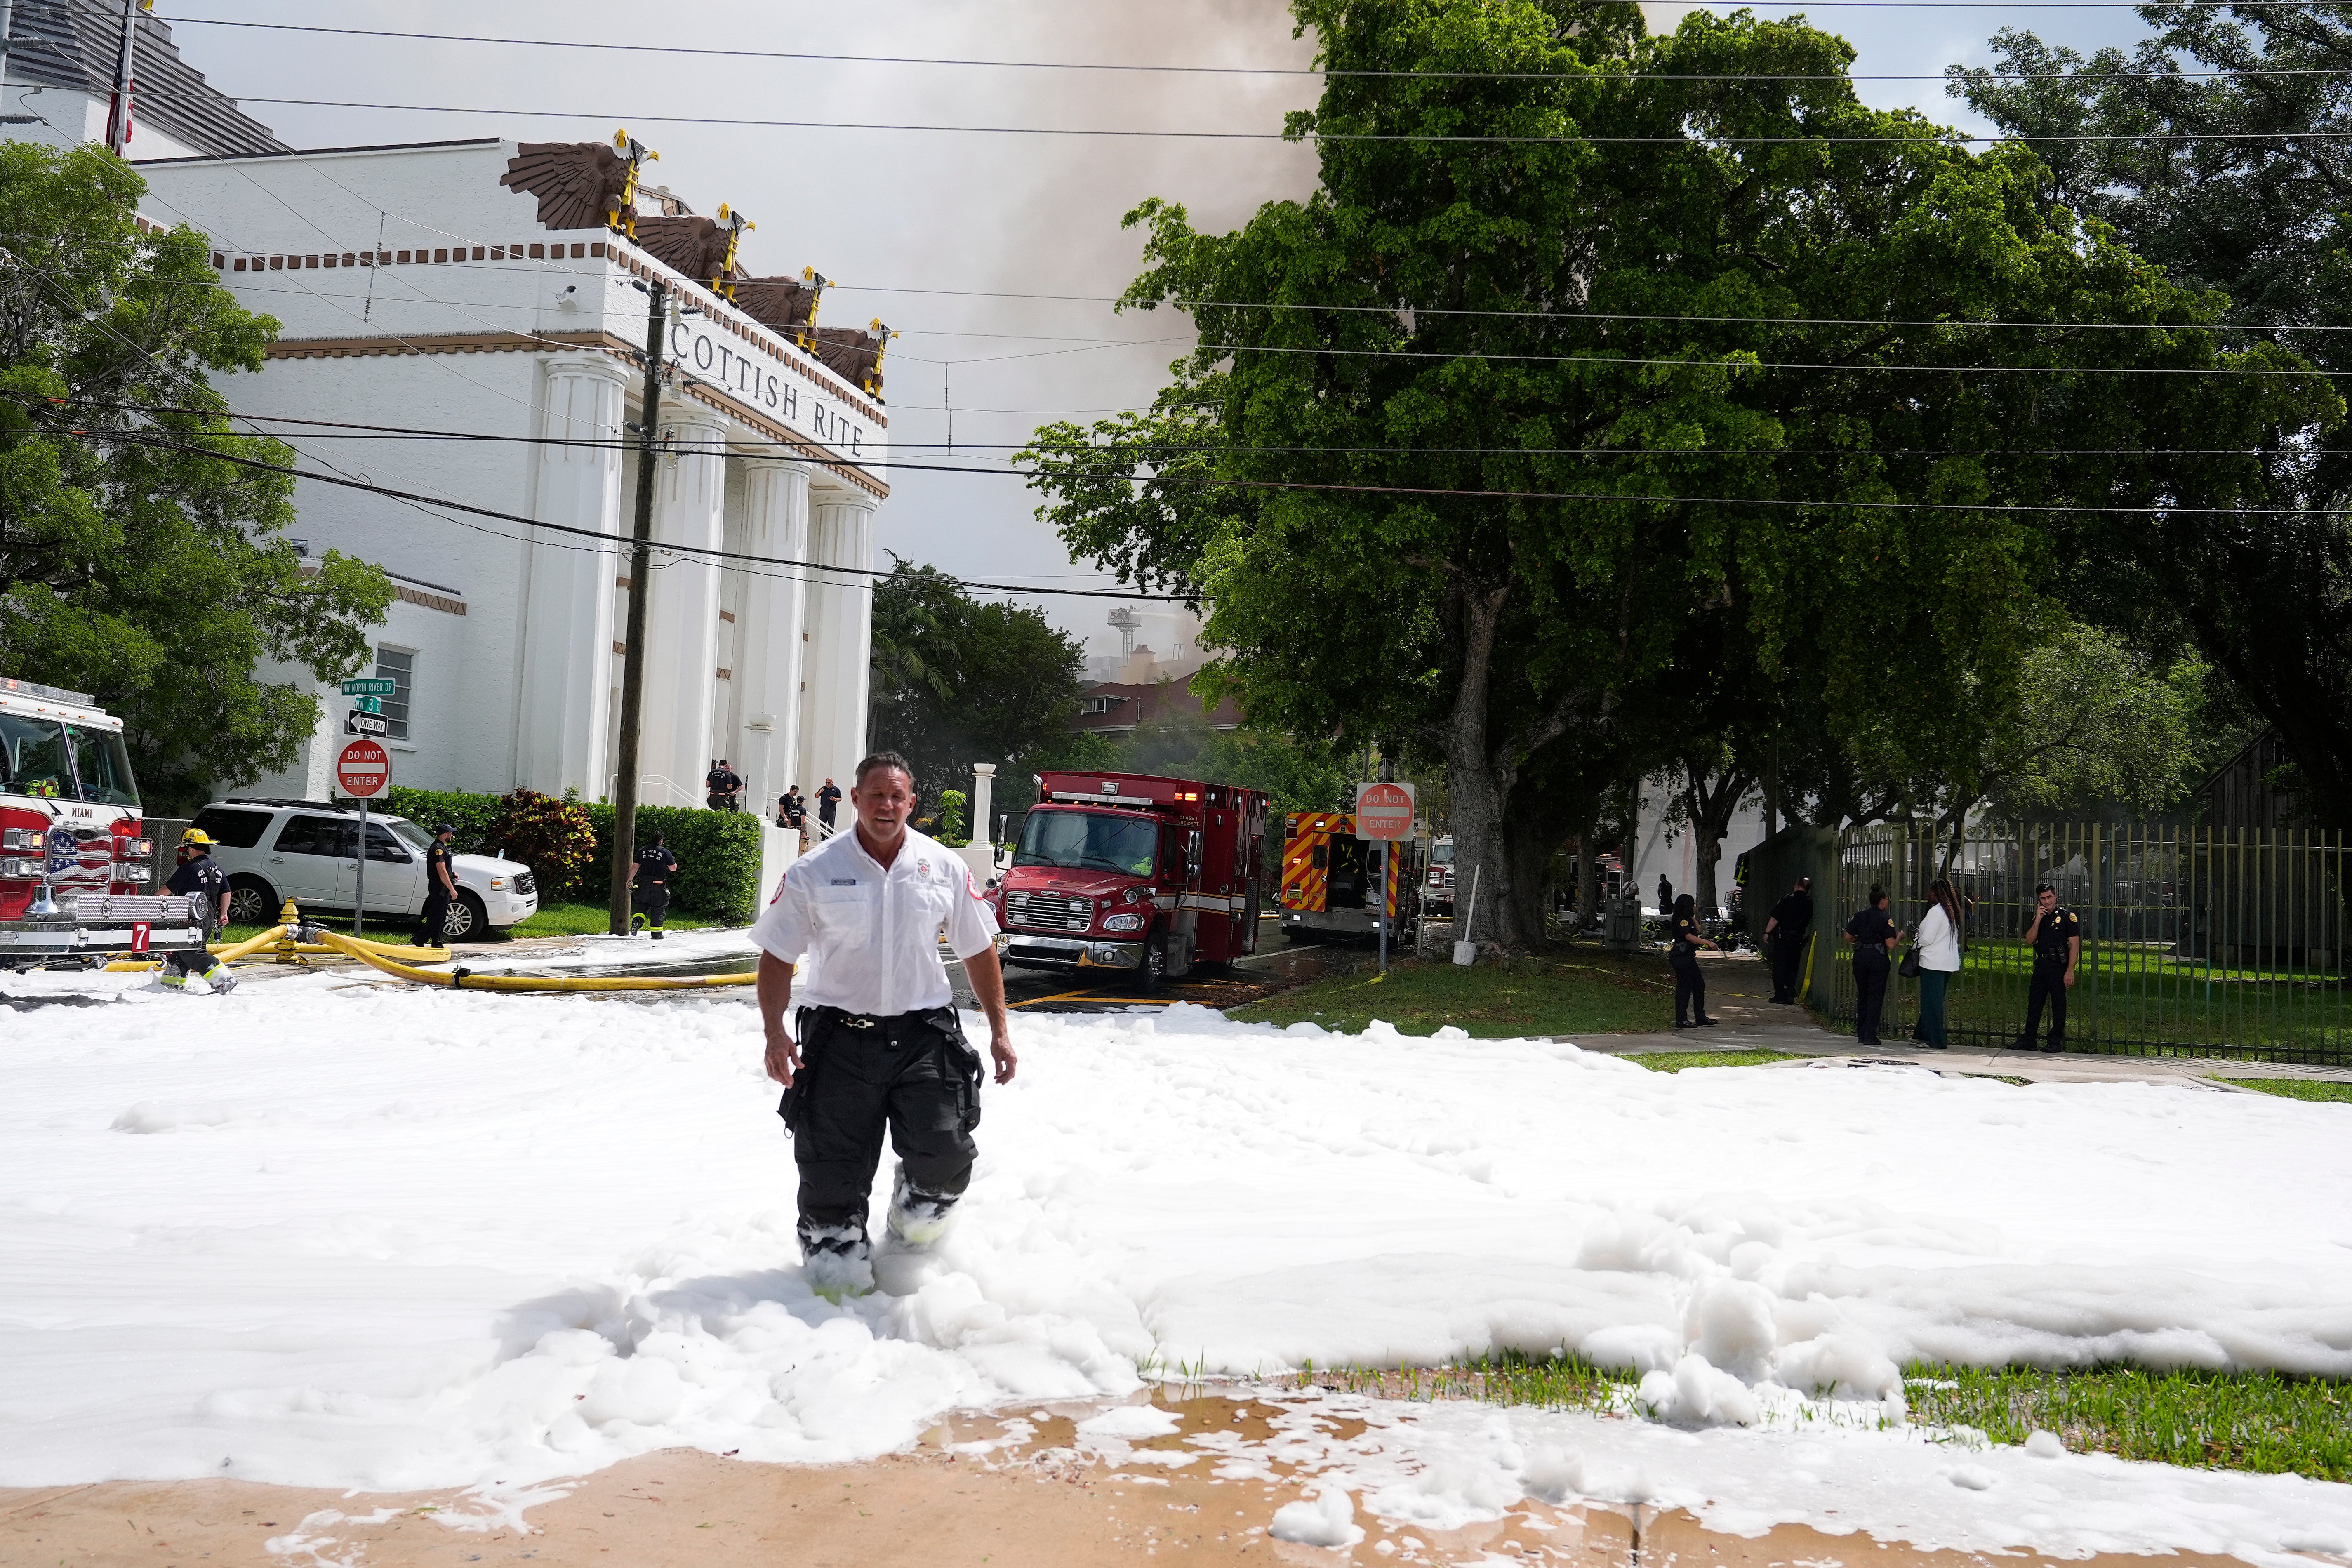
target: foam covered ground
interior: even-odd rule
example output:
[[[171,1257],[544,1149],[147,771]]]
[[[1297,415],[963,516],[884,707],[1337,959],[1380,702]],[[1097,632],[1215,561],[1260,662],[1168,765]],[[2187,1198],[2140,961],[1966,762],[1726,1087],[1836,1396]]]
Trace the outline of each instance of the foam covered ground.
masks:
[[[898,1291],[835,1310],[809,1296],[792,1240],[793,1173],[749,1007],[733,999],[643,1004],[390,990],[329,975],[250,984],[226,999],[158,993],[135,976],[0,977],[8,1093],[0,1113],[0,1485],[209,1475],[373,1489],[534,1482],[681,1442],[776,1461],[855,1458],[902,1446],[950,1405],[1129,1394],[1153,1365],[1239,1374],[1558,1348],[1641,1369],[1667,1425],[1466,1411],[1414,1417],[1415,1447],[1364,1483],[1363,1506],[1466,1523],[1525,1494],[1637,1487],[1744,1521],[1769,1516],[1897,1531],[1926,1543],[2090,1550],[2074,1484],[2139,1549],[2352,1550],[2352,1488],[2005,1452],[1968,1457],[1899,1429],[1897,1364],[1913,1358],[2261,1367],[2352,1376],[2352,1121],[2339,1106],[2139,1085],[2016,1086],[1905,1070],[1781,1067],[1662,1075],[1566,1045],[1249,1028],[1188,1006],[1153,1017],[1020,1016],[1020,1080],[986,1095],[982,1162],[958,1228],[934,1258],[887,1270]],[[2049,1528],[2021,1539],[2011,1471]],[[1784,1445],[1825,1454],[1791,1489]],[[1936,1509],[1869,1501],[1931,1487]]]

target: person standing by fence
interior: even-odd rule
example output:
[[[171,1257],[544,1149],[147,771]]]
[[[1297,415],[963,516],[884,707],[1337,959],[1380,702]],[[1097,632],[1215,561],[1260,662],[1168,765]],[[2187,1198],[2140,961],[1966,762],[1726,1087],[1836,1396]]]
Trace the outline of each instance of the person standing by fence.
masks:
[[[2045,1001],[2051,1009],[2051,1026],[2047,1043],[2040,1047],[2045,1053],[2063,1052],[2069,992],[2075,983],[2081,946],[2081,922],[2078,913],[2059,904],[2055,889],[2047,882],[2036,886],[2036,913],[2024,936],[2033,953],[2026,1023],[2018,1048],[2033,1051]]]
[[[1856,1037],[1858,1046],[1881,1046],[1878,1033],[1891,970],[1890,952],[1902,935],[1886,911],[1888,895],[1881,886],[1871,886],[1868,905],[1851,919],[1844,929],[1845,939],[1856,944],[1852,965],[1857,994]]]
[[[1684,893],[1674,905],[1671,930],[1670,963],[1675,978],[1675,1029],[1712,1026],[1718,1022],[1705,1014],[1706,982],[1696,954],[1701,944],[1722,952],[1720,945],[1703,935],[1696,919],[1694,896]],[[1689,1009],[1689,1022],[1685,1022],[1686,1003]]]
[[[1935,1049],[1948,1049],[1946,1007],[1948,986],[1962,966],[1962,935],[1964,918],[1958,896],[1948,879],[1938,878],[1929,883],[1929,903],[1914,936],[1919,968],[1920,998],[1917,1020],[1913,1037]]]
[[[1766,921],[1763,936],[1769,945],[1773,984],[1771,1002],[1782,1004],[1795,1003],[1806,943],[1814,914],[1811,877],[1799,877],[1791,891],[1774,906]]]

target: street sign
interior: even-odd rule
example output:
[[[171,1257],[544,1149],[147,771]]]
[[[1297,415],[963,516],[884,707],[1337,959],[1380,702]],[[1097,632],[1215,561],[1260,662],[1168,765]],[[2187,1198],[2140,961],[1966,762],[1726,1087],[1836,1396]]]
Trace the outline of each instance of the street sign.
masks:
[[[382,712],[382,699],[374,696],[355,696],[351,699],[352,707],[355,710],[373,714]]]
[[[1412,784],[1366,783],[1359,785],[1355,815],[1357,838],[1374,841],[1391,841],[1412,837],[1415,801]]]
[[[397,682],[391,679],[369,677],[348,679],[341,682],[341,692],[348,696],[390,696],[397,693]]]
[[[355,707],[347,715],[344,730],[346,734],[382,737],[388,733],[388,721],[374,711]]]
[[[391,760],[385,748],[376,740],[362,738],[349,742],[340,754],[337,763],[337,784],[343,795],[366,801],[381,795],[391,783]]]

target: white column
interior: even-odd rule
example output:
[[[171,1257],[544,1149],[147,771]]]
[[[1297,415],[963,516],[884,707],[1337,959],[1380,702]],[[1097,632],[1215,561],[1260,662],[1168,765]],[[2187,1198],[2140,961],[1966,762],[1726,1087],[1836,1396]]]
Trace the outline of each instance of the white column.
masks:
[[[522,686],[517,704],[516,784],[559,795],[568,787],[593,800],[604,794],[614,625],[613,584],[627,558],[577,534],[534,529],[525,615]],[[565,353],[546,361],[540,428],[543,437],[596,443],[585,446],[544,445],[539,448],[535,513],[540,520],[616,539],[621,534],[619,442],[627,374],[625,365],[603,354]]]
[[[700,805],[715,701],[716,650],[721,565],[713,555],[662,548],[682,544],[716,552],[723,542],[726,422],[721,415],[686,402],[661,418],[669,437],[667,454],[656,457],[656,501],[647,602],[639,798],[644,805]]]
[[[872,565],[876,501],[863,491],[825,491],[812,497],[809,559],[820,563],[810,583],[800,767],[811,794],[829,775],[846,795],[854,782],[853,769],[866,752],[873,598]],[[851,567],[850,573],[826,572],[824,567]]]
[[[992,837],[992,782],[997,764],[991,763],[973,763],[973,781],[970,797],[970,843],[961,853],[978,885],[984,887],[995,875],[995,848]]]
[[[737,662],[732,673],[743,724],[737,740],[740,771],[747,779],[746,797],[763,823],[762,896],[797,855],[799,837],[774,826],[775,805],[788,785],[800,782],[813,795],[814,784],[797,776],[806,624],[806,573],[799,567],[746,563],[738,601]],[[810,465],[764,457],[746,459],[742,533],[746,552],[785,562],[807,559]]]

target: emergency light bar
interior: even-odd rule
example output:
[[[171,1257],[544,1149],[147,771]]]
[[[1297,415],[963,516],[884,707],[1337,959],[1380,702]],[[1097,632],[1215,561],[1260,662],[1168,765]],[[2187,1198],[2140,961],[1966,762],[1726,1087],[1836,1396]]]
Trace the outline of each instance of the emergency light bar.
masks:
[[[0,678],[0,693],[66,702],[87,707],[95,705],[95,698],[89,694],[71,691],[13,678]]]

